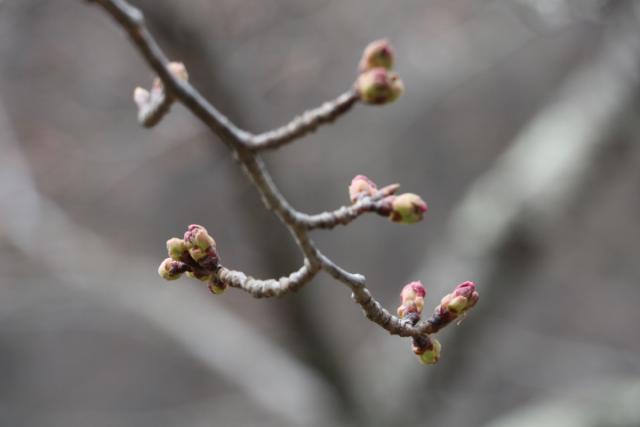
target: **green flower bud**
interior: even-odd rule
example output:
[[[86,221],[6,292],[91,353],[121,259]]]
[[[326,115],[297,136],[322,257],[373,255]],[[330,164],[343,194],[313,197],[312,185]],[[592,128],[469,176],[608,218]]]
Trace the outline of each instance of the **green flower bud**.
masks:
[[[361,73],[371,69],[380,67],[389,70],[393,67],[394,59],[393,49],[387,39],[382,39],[371,42],[365,49],[359,64],[359,70]]]
[[[360,74],[355,84],[355,87],[359,95],[361,101],[369,104],[382,105],[396,100],[404,91],[404,85],[397,74],[384,68],[378,67],[366,71]]]
[[[428,365],[432,365],[438,362],[440,357],[441,349],[441,345],[439,341],[435,338],[431,338],[432,347],[428,349],[421,354],[417,354],[419,361],[423,364]]]
[[[176,261],[180,261],[185,252],[188,250],[186,245],[183,239],[180,239],[175,237],[168,240],[166,244],[169,257]]]
[[[185,264],[174,260],[170,258],[166,258],[160,265],[158,269],[158,274],[164,279],[169,281],[178,279],[185,270]]]
[[[449,310],[457,314],[461,314],[462,312],[466,310],[468,304],[468,300],[466,297],[462,296],[457,296],[453,298],[448,302],[447,306],[448,310]]]
[[[419,196],[411,193],[406,193],[395,197],[392,201],[392,210],[389,216],[392,222],[407,224],[411,224],[422,220],[423,215],[427,210],[427,205]]]

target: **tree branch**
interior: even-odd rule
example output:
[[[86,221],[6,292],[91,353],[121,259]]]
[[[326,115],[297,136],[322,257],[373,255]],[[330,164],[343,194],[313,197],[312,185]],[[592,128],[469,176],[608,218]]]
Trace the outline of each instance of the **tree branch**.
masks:
[[[417,322],[421,310],[413,299],[405,301],[404,296],[402,309],[411,310],[416,315],[409,319],[397,317],[388,312],[372,296],[366,285],[364,276],[346,271],[320,252],[308,235],[308,231],[317,228],[330,229],[340,224],[346,225],[365,212],[375,212],[387,216],[396,222],[413,223],[419,221],[427,205],[415,194],[393,195],[398,189],[397,183],[378,190],[372,181],[362,176],[355,177],[349,189],[353,204],[335,211],[312,215],[299,212],[292,207],[274,183],[257,151],[277,148],[304,136],[322,124],[329,123],[350,110],[357,100],[372,104],[383,104],[394,101],[404,90],[398,75],[391,71],[393,60],[391,47],[385,39],[374,42],[366,48],[360,63],[360,73],[353,88],[337,98],[299,116],[287,125],[255,136],[239,128],[213,106],[194,88],[188,83],[186,70],[181,63],[170,63],[146,28],[142,13],[123,0],[93,0],[108,12],[125,30],[149,65],[158,75],[151,92],[138,88],[134,93],[134,101],[138,104],[140,120],[144,126],[152,126],[162,118],[174,100],[182,103],[232,149],[237,160],[259,193],[267,209],[273,212],[289,230],[305,258],[304,265],[296,272],[278,279],[257,280],[239,271],[233,271],[219,265],[215,242],[202,226],[190,226],[184,240],[172,239],[174,248],[168,248],[170,257],[163,262],[158,272],[165,278],[173,281],[186,271],[202,280],[208,280],[210,288],[217,294],[228,286],[239,288],[256,297],[280,296],[299,289],[311,280],[322,269],[352,290],[354,301],[360,305],[368,318],[393,334],[421,338],[421,342],[432,343],[425,335],[437,331],[432,322]]]
[[[312,110],[307,111],[293,119],[291,122],[279,128],[256,135],[251,136],[246,139],[254,150],[275,149],[302,137],[311,132],[315,131],[320,125],[332,122],[342,115],[348,112],[360,98],[354,88],[350,90],[342,94],[332,101],[326,102],[322,105]]]
[[[279,297],[291,292],[295,292],[315,277],[320,268],[312,266],[306,259],[304,264],[301,268],[287,276],[276,279],[259,280],[247,275],[243,272],[231,270],[224,267],[220,268],[217,273],[218,277],[225,285],[241,289],[257,298],[272,297]]]

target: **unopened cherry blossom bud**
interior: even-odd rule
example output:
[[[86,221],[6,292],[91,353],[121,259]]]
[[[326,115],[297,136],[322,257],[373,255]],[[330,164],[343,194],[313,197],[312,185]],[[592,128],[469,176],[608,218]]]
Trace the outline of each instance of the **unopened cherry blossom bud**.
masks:
[[[414,300],[417,298],[424,298],[426,294],[426,290],[423,284],[419,281],[413,281],[404,286],[401,292],[400,296],[403,303],[410,300]]]
[[[474,306],[479,299],[479,293],[476,291],[474,282],[467,281],[460,284],[454,289],[454,291],[444,297],[441,302],[441,306],[445,309],[458,315],[462,314]]]
[[[398,308],[397,311],[399,317],[403,318],[412,313],[421,314],[424,307],[424,298],[426,294],[426,290],[420,281],[414,281],[404,286],[400,294],[401,304]]]
[[[149,91],[141,87],[136,87],[134,90],[133,94],[133,98],[134,102],[139,109],[143,108],[149,101],[150,97],[150,95]]]
[[[397,74],[382,67],[378,67],[366,71],[360,74],[355,84],[355,87],[359,95],[361,101],[371,104],[382,105],[393,101],[399,97],[404,91],[404,85]]]
[[[432,365],[438,362],[441,352],[441,345],[439,341],[434,338],[430,338],[431,345],[430,348],[424,350],[421,354],[417,354],[419,361],[423,364],[428,365]]]
[[[377,190],[377,186],[374,182],[364,175],[358,175],[353,178],[349,187],[349,192],[350,200],[353,202],[357,201],[360,197],[369,196],[373,196]]]
[[[222,293],[226,290],[227,286],[227,284],[220,280],[216,275],[212,275],[208,283],[209,290],[213,293],[217,295]]]
[[[387,39],[382,39],[371,42],[365,49],[359,64],[359,71],[363,72],[373,68],[381,67],[389,70],[393,67],[394,59],[393,49]]]
[[[216,252],[212,251],[211,248],[207,250],[203,250],[197,247],[195,248],[189,249],[189,254],[193,260],[194,260],[204,269],[208,271],[214,271],[218,268],[219,259]]]
[[[166,258],[160,265],[158,269],[158,273],[163,279],[168,280],[174,280],[178,279],[181,275],[183,273],[187,270],[187,265],[181,262],[177,261],[170,258]]]
[[[182,260],[183,255],[188,250],[186,245],[183,239],[180,239],[175,237],[170,239],[166,242],[167,251],[170,258],[174,260],[178,261]]]
[[[464,297],[468,300],[466,309],[473,307],[477,302],[479,298],[479,294],[476,290],[476,286],[474,282],[468,281],[458,284],[453,293],[455,297]]]
[[[211,237],[207,231],[203,226],[195,224],[191,224],[188,228],[184,235],[184,240],[186,245],[188,249],[194,248],[198,248],[203,250],[207,250],[209,248],[213,248],[215,251],[215,240]]]
[[[171,62],[168,66],[169,71],[176,77],[181,80],[186,81],[188,81],[188,74],[185,67],[183,63],[177,62]]]
[[[411,193],[406,193],[394,197],[392,201],[392,210],[389,216],[392,222],[407,224],[411,224],[422,220],[423,215],[427,210],[427,205],[419,196]]]

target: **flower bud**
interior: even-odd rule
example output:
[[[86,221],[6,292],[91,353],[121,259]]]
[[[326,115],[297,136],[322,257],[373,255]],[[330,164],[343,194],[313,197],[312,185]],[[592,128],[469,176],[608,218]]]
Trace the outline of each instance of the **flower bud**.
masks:
[[[454,291],[444,297],[441,301],[441,306],[445,309],[457,315],[462,314],[474,306],[479,299],[479,294],[475,289],[475,283],[468,281],[457,285]]]
[[[382,39],[371,42],[365,49],[359,64],[359,70],[361,73],[373,68],[377,68],[380,67],[389,70],[393,67],[394,59],[393,50],[387,39]]]
[[[158,269],[158,273],[163,279],[168,280],[174,280],[178,279],[185,270],[186,264],[174,260],[170,258],[166,258],[160,265]]]
[[[468,281],[458,284],[453,293],[456,297],[460,296],[465,297],[468,301],[466,309],[468,309],[472,307],[476,304],[479,299],[479,293],[475,290],[476,286],[474,282]]]
[[[215,240],[210,236],[205,228],[201,226],[196,224],[191,224],[188,228],[184,235],[184,241],[188,249],[198,248],[204,251],[212,247],[215,251]]]
[[[355,84],[355,87],[359,95],[361,101],[370,104],[380,105],[391,102],[398,98],[404,92],[404,85],[397,74],[384,68],[378,67],[366,71],[360,74]]]
[[[357,201],[360,197],[369,196],[373,196],[377,191],[377,186],[374,182],[364,175],[358,175],[353,178],[349,187],[349,195],[352,202]]]
[[[174,76],[180,80],[184,81],[188,81],[188,74],[185,67],[183,63],[177,62],[172,62],[168,64],[168,69]]]
[[[410,300],[415,300],[417,297],[424,298],[426,294],[426,291],[423,285],[420,281],[413,281],[403,287],[400,296],[403,303]]]
[[[175,237],[170,239],[166,242],[167,250],[169,257],[174,260],[178,261],[182,260],[182,257],[187,250],[188,250],[184,241],[184,240]]]
[[[468,303],[468,299],[463,296],[454,297],[448,301],[446,308],[456,314],[460,314],[466,310]]]
[[[216,275],[212,275],[210,279],[209,278],[208,286],[210,291],[215,294],[218,295],[222,293],[226,290],[227,286],[227,284],[221,281]]]
[[[430,338],[431,348],[427,349],[423,352],[421,354],[417,354],[420,362],[426,365],[431,365],[435,364],[439,360],[441,352],[441,345],[439,341],[434,338]]]
[[[133,98],[134,102],[139,109],[143,108],[149,101],[150,97],[150,95],[149,91],[141,87],[136,87],[134,90],[133,94]]]
[[[407,224],[411,224],[422,220],[423,215],[427,210],[427,205],[419,196],[411,193],[406,193],[395,197],[392,201],[392,211],[389,217],[393,222]]]
[[[403,318],[412,313],[421,314],[424,307],[424,298],[426,294],[426,290],[420,281],[414,281],[404,286],[400,294],[401,304],[397,309],[397,313],[400,318]]]

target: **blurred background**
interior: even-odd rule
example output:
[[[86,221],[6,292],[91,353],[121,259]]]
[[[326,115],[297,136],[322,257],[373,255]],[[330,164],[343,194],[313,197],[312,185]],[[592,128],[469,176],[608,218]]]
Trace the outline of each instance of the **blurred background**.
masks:
[[[139,127],[131,95],[134,86],[149,86],[153,77],[120,28],[97,6],[79,0],[4,0],[0,2],[0,426],[18,426],[640,426],[640,255],[640,120],[640,4],[631,0],[418,0],[375,2],[364,0],[139,0],[149,26],[171,59],[185,62],[193,84],[232,120],[254,132],[270,129],[350,88],[363,47],[371,40],[388,36],[397,51],[397,68],[408,90],[398,102],[383,108],[360,105],[338,122],[265,157],[278,185],[296,208],[310,212],[334,209],[347,202],[347,186],[353,176],[362,172],[381,184],[400,182],[404,190],[422,195],[431,207],[423,223],[402,227],[375,216],[365,216],[346,228],[313,233],[318,246],[347,269],[365,274],[373,294],[389,309],[395,309],[402,284],[421,279],[427,287],[429,312],[444,294],[464,279],[477,281],[482,300],[462,325],[442,331],[443,357],[436,367],[422,367],[411,352],[409,340],[392,337],[365,319],[345,288],[322,273],[299,293],[276,300],[255,300],[234,289],[217,298],[195,281],[162,282],[155,270],[165,255],[164,242],[193,223],[204,224],[216,238],[224,264],[259,277],[277,277],[298,268],[302,258],[285,229],[263,204],[224,146],[179,104],[155,129]]]

